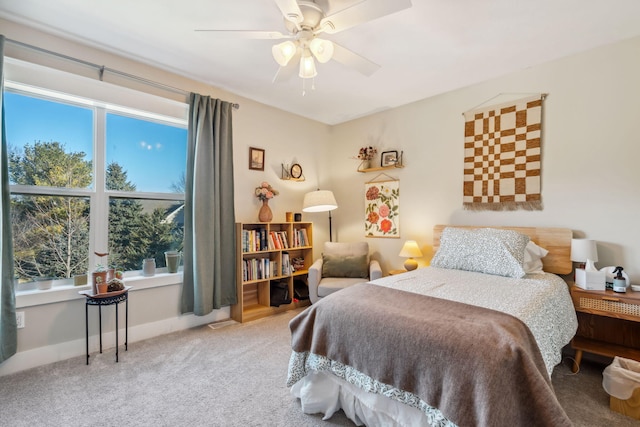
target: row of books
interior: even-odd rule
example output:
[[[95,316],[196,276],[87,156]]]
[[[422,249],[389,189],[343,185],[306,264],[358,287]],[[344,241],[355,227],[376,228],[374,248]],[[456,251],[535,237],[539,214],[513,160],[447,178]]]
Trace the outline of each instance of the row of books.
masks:
[[[298,229],[294,229],[293,242],[293,246],[296,247],[306,246],[310,246],[309,238],[308,237],[306,228],[302,228]]]
[[[283,276],[287,276],[305,268],[304,263],[304,258],[298,257],[291,259],[288,252],[282,252],[282,259],[281,270],[278,270],[278,262],[267,258],[256,258],[243,260],[243,281],[268,279],[274,277]]]
[[[242,239],[241,243],[243,252],[249,252],[262,251],[267,250],[268,247],[266,241],[266,229],[260,229],[252,230],[242,229]]]
[[[243,276],[243,281],[260,280],[280,276],[283,274],[279,274],[278,265],[277,261],[271,260],[268,258],[260,258],[258,259],[254,258],[252,259],[247,259],[243,260],[243,268],[242,272]]]
[[[290,247],[286,231],[273,231],[269,232],[264,228],[258,229],[243,229],[241,243],[243,252],[251,252],[273,250],[289,249]],[[298,230],[294,230],[293,243],[291,247],[309,246],[309,240],[307,235],[307,231],[304,227]]]
[[[287,231],[281,231],[278,232],[274,231],[270,231],[268,238],[268,246],[269,250],[278,249],[288,249],[289,247],[287,236]]]

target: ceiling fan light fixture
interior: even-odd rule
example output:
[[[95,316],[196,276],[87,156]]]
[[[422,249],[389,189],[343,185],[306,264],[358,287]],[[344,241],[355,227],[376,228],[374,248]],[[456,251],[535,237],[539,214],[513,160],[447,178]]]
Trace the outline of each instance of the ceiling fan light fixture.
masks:
[[[334,46],[331,41],[317,38],[314,38],[310,43],[309,47],[311,51],[316,58],[320,63],[326,63],[332,58],[334,50]]]
[[[317,73],[314,60],[309,49],[306,49],[301,58],[300,63],[299,73],[299,77],[306,79],[307,78],[311,78],[316,77]]]
[[[272,54],[276,62],[281,66],[286,66],[294,55],[297,49],[295,44],[291,41],[286,41],[281,43],[277,44],[272,47]]]

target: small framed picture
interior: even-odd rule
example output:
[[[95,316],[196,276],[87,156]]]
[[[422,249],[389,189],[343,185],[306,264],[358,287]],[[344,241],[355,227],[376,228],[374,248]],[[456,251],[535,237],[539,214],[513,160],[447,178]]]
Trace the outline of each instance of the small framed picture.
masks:
[[[249,147],[249,170],[257,170],[264,171],[265,155],[265,151],[266,150],[252,147]]]
[[[394,166],[398,163],[398,151],[393,150],[395,151],[386,151],[381,153],[381,167]]]

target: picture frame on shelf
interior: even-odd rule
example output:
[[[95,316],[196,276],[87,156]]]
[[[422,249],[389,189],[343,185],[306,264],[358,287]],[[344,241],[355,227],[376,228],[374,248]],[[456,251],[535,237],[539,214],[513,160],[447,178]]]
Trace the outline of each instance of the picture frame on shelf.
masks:
[[[296,179],[300,179],[302,176],[302,168],[300,164],[296,163],[295,163],[291,166],[290,170],[290,174],[291,178]]]
[[[393,166],[397,165],[399,160],[398,157],[398,151],[396,150],[392,150],[390,151],[386,151],[381,153],[381,167],[386,167]]]
[[[249,147],[249,170],[255,170],[264,171],[265,157],[265,150],[263,149],[253,147]]]

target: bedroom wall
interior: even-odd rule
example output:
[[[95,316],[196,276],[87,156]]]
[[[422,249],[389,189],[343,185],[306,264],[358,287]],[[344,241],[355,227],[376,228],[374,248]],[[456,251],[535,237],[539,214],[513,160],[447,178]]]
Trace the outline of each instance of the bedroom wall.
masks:
[[[281,193],[270,204],[274,213],[274,221],[284,221],[286,211],[301,211],[303,194],[323,185],[320,179],[329,133],[326,125],[275,109],[214,87],[166,72],[151,66],[96,49],[44,34],[12,22],[0,19],[1,32],[8,38],[105,66],[161,83],[240,104],[240,109],[233,112],[235,200],[236,220],[244,222],[256,221],[260,205],[253,191],[262,181],[269,181]],[[34,366],[84,354],[84,301],[74,288],[62,295],[58,290],[39,295],[42,302],[24,304],[26,299],[18,295],[18,311],[25,311],[26,327],[18,330],[18,353],[0,365],[0,376]],[[204,317],[180,314],[179,305],[182,284],[166,282],[150,287],[136,285],[130,293],[129,343],[166,333],[229,318],[229,307],[224,308]],[[23,50],[7,44],[5,54],[9,57],[26,60],[82,75],[97,78],[94,70],[48,56]],[[304,182],[280,181],[280,164],[294,161],[301,163],[306,178]],[[185,100],[184,96],[160,90],[128,80],[107,76],[105,80],[139,90],[178,100]],[[250,146],[266,149],[265,172],[248,170],[248,150]],[[113,310],[103,310],[104,345],[108,348],[116,341],[113,332]],[[90,308],[90,332],[95,335],[98,328],[96,312]],[[91,338],[92,348],[97,348],[97,334]],[[326,240],[321,229],[316,231],[320,240]],[[135,351],[135,346],[129,346],[130,351]]]
[[[640,37],[529,68],[482,83],[336,126],[332,130],[331,148],[334,154],[332,164],[327,167],[339,206],[333,215],[340,241],[367,240],[385,270],[401,268],[404,259],[397,256],[405,239],[415,239],[427,253],[421,262],[428,263],[433,224],[554,226],[572,228],[575,237],[586,237],[597,241],[599,256],[596,266],[623,265],[634,283],[640,283],[640,230],[636,219],[640,210],[640,167],[640,134],[638,130],[638,100],[640,96]],[[542,176],[542,193],[544,209],[540,211],[491,212],[466,211],[462,209],[463,113],[501,94],[522,94],[549,93],[544,105]],[[400,179],[401,201],[400,239],[364,238],[363,226],[364,206],[363,183],[375,178],[378,173],[356,173],[358,161],[352,159],[363,145],[375,145],[379,151],[393,149],[404,150],[405,168],[388,171],[388,175]],[[492,100],[499,102],[507,95]]]
[[[317,188],[334,190],[340,208],[333,212],[334,241],[367,241],[386,271],[401,267],[404,260],[397,255],[405,239],[417,239],[426,255],[420,262],[428,263],[432,226],[439,223],[494,225],[536,225],[570,227],[576,236],[597,239],[600,258],[597,266],[623,265],[636,283],[640,283],[640,231],[631,217],[640,209],[640,194],[635,187],[640,181],[637,159],[640,152],[635,115],[640,94],[640,38],[594,50],[353,121],[331,127],[260,104],[206,84],[196,82],[126,58],[45,34],[0,18],[3,35],[16,40],[100,64],[169,85],[239,103],[241,109],[234,112],[235,219],[245,222],[256,221],[259,205],[252,191],[264,179],[281,192],[271,203],[275,221],[283,221],[285,211],[300,211],[304,194]],[[463,112],[499,94],[549,92],[545,105],[542,176],[543,211],[530,212],[469,212],[461,209]],[[24,368],[84,354],[83,300],[76,299],[21,308],[26,314],[26,327],[18,331],[18,354],[0,365],[0,376]],[[405,168],[387,172],[401,183],[401,239],[364,239],[363,234],[363,183],[376,177],[376,173],[363,174],[356,172],[358,147],[373,144],[380,151],[391,149],[404,150]],[[180,282],[156,288],[131,291],[130,342],[228,317],[228,307],[205,318],[179,315]],[[328,213],[303,214],[303,220],[314,221],[315,256],[320,257],[322,243],[328,239]],[[300,182],[279,180],[281,163],[301,163],[306,181]],[[248,170],[248,146],[266,149],[265,172]],[[72,65],[6,47],[6,55],[48,63],[64,70]],[[136,87],[140,90],[159,93],[147,86]],[[135,86],[130,80],[117,83]]]

